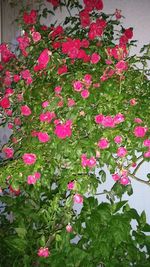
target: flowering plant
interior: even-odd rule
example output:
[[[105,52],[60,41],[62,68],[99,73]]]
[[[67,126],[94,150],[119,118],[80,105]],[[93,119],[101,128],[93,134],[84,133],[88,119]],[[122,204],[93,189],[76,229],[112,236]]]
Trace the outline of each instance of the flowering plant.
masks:
[[[137,171],[143,162],[149,162],[150,156],[150,113],[148,100],[150,93],[150,85],[146,63],[149,58],[150,45],[144,46],[141,56],[130,56],[130,48],[134,45],[132,28],[124,29],[120,21],[122,16],[119,10],[109,15],[103,13],[103,0],[84,0],[83,7],[78,1],[48,0],[52,8],[67,8],[69,16],[65,18],[63,25],[53,24],[49,26],[41,25],[41,17],[54,12],[47,9],[25,11],[19,22],[24,32],[17,39],[18,45],[16,53],[11,52],[6,44],[0,44],[0,51],[2,60],[0,67],[2,77],[0,81],[2,89],[0,103],[2,118],[2,124],[7,124],[12,133],[10,140],[2,149],[5,158],[1,165],[0,179],[2,191],[2,200],[6,205],[2,214],[1,251],[5,251],[1,257],[3,266],[78,266],[91,266],[95,267],[99,265],[109,267],[124,266],[149,266],[150,238],[144,233],[150,231],[150,227],[146,221],[144,212],[140,215],[128,205],[127,201],[121,199],[125,193],[132,195],[132,178],[150,187],[149,173],[146,180],[136,176]],[[106,166],[114,182],[110,191],[101,189],[107,178],[105,168]],[[106,202],[99,203],[96,196],[106,194]],[[131,224],[132,219],[136,220],[137,226],[136,231]],[[142,69],[136,66],[139,61],[142,65]],[[7,222],[11,215],[11,223]],[[75,15],[70,14],[74,9]]]

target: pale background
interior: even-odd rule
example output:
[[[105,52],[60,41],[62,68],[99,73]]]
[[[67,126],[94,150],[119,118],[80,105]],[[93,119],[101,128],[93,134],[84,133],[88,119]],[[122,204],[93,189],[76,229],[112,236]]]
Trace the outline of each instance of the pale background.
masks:
[[[103,0],[104,4],[104,8],[103,11],[107,13],[114,13],[116,8],[122,10],[122,14],[126,18],[122,20],[125,28],[134,27],[134,39],[138,41],[137,48],[132,49],[132,53],[135,54],[139,53],[140,48],[145,44],[150,43],[150,0]],[[132,181],[134,193],[129,199],[130,205],[135,208],[140,212],[145,210],[147,217],[148,222],[150,223],[150,187],[149,187],[138,182]],[[12,40],[13,43],[15,43],[14,39],[16,30],[15,24],[10,23],[15,17],[17,13],[17,8],[12,11],[8,6],[6,0],[0,0],[3,1],[3,10],[1,11],[1,15],[0,26],[2,22],[3,29],[0,35],[3,41],[8,41]],[[150,163],[145,163],[136,175],[140,178],[146,178],[146,174],[150,172]],[[6,135],[8,135],[7,131],[0,130],[0,138],[4,142],[6,138]],[[58,21],[61,22],[67,13],[65,10],[62,15],[60,12],[57,12]],[[107,183],[107,188],[109,191],[109,189],[113,183],[112,179],[108,174]],[[52,17],[48,17],[46,24],[49,25],[53,21]],[[102,185],[99,190],[102,191],[104,187],[106,190],[106,185]],[[102,196],[98,198],[101,202],[106,197]],[[124,198],[126,199],[129,197],[125,196]],[[49,3],[46,5],[50,7]]]

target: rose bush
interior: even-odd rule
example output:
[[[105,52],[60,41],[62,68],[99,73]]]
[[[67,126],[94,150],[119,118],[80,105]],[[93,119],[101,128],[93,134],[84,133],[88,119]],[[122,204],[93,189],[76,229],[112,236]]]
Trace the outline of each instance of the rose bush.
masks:
[[[1,253],[1,266],[68,266],[92,266],[121,267],[131,266],[148,267],[150,263],[150,237],[145,233],[150,231],[150,226],[146,221],[145,212],[139,214],[122,199],[124,193],[132,194],[132,179],[150,186],[149,173],[146,180],[136,176],[137,171],[142,164],[150,161],[150,111],[149,107],[150,85],[146,64],[149,57],[150,45],[144,46],[141,56],[130,56],[130,49],[134,44],[133,38],[134,32],[132,28],[125,29],[120,22],[121,14],[120,9],[109,15],[103,13],[103,0],[88,1],[84,0],[82,5],[76,1],[49,1],[49,8],[67,8],[69,16],[65,18],[64,23],[60,25],[54,24],[49,27],[41,24],[41,17],[51,13],[48,9],[24,11],[19,23],[24,31],[22,35],[17,38],[18,46],[15,54],[10,51],[7,44],[0,44],[0,51],[2,60],[0,65],[1,77],[0,82],[2,90],[0,95],[1,125],[8,125],[12,132],[10,140],[2,149],[5,158],[1,164],[0,182],[1,186],[1,198],[6,207],[1,212],[0,249]],[[109,171],[114,183],[110,191],[101,189],[101,184],[108,179],[104,170],[105,165]],[[106,202],[98,203],[97,195],[106,194]],[[136,228],[132,224],[132,220],[136,220]],[[141,68],[137,67],[137,63],[143,64]],[[76,15],[70,15],[73,9]]]

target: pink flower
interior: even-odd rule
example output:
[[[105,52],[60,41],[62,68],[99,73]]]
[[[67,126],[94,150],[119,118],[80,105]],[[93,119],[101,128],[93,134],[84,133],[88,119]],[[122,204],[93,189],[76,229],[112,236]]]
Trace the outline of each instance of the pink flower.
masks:
[[[100,115],[96,115],[95,118],[95,122],[98,124],[102,124],[104,117],[104,115],[102,114],[98,114]]]
[[[38,32],[34,32],[33,31],[32,36],[34,43],[35,43],[41,40],[41,34]]]
[[[48,142],[50,139],[49,135],[45,132],[38,132],[37,136],[38,136],[39,141],[43,143]]]
[[[118,157],[122,157],[121,158],[126,156],[127,152],[126,148],[122,147],[119,147],[117,151],[117,153]]]
[[[7,159],[8,158],[12,158],[14,154],[14,150],[12,148],[6,147],[7,148],[3,148],[3,152],[5,153]]]
[[[102,124],[104,127],[108,127],[113,128],[115,127],[114,118],[110,117],[112,116],[107,116],[105,117],[104,115],[103,119]]]
[[[124,71],[128,69],[128,65],[127,62],[126,62],[123,60],[120,61],[115,65],[118,72],[118,73],[122,73],[120,72]]]
[[[39,172],[35,172],[34,175],[29,175],[27,179],[27,183],[30,184],[35,184],[38,179],[40,179],[41,175]]]
[[[76,104],[74,100],[70,98],[68,98],[68,107],[71,107],[75,105]]]
[[[46,247],[41,247],[38,251],[38,255],[39,257],[43,257],[46,258],[50,256],[50,253],[48,248]]]
[[[13,76],[14,82],[16,83],[20,80],[20,76],[16,74],[16,75]]]
[[[115,14],[116,19],[118,20],[122,17],[121,12],[121,10],[116,9]]]
[[[14,94],[14,90],[11,88],[6,88],[5,93],[6,98],[8,96],[10,96]]]
[[[86,163],[89,168],[92,168],[96,166],[96,161],[95,157],[91,157],[90,159],[87,159],[87,163]]]
[[[114,138],[114,142],[118,144],[120,144],[122,141],[122,137],[121,136],[117,136]]]
[[[112,175],[113,180],[116,181],[120,180],[120,177],[118,173],[116,173]]]
[[[72,135],[72,131],[71,129],[72,125],[72,121],[71,120],[67,120],[69,121],[65,121],[67,122],[63,124],[57,124],[54,132],[56,134],[58,138],[63,139],[64,139],[71,136]]]
[[[59,75],[67,73],[68,70],[67,65],[62,65],[64,66],[59,67],[57,72],[58,74]]]
[[[89,97],[90,93],[87,89],[84,89],[81,93],[82,98],[85,99]]]
[[[120,184],[121,184],[125,186],[129,184],[130,182],[129,178],[127,177],[122,177],[120,180]]]
[[[49,105],[49,101],[45,101],[42,103],[42,107],[45,108]]]
[[[25,153],[22,157],[23,160],[25,164],[30,165],[34,164],[36,161],[36,155],[32,153]]]
[[[59,94],[62,90],[62,87],[60,86],[56,86],[54,89],[55,93]]]
[[[20,110],[21,108],[21,114],[25,116],[27,116],[31,115],[31,109],[26,105],[22,106],[21,106]]]
[[[66,226],[66,231],[69,233],[71,233],[73,230],[72,226],[69,224]]]
[[[119,124],[125,120],[125,118],[123,114],[119,113],[117,114],[116,114],[114,118],[114,122],[115,124]]]
[[[89,61],[93,64],[97,64],[98,63],[100,59],[100,55],[96,53],[94,53],[91,55],[91,60]]]
[[[85,9],[83,10],[79,13],[80,19],[81,24],[83,28],[85,28],[90,25],[90,19],[89,12]]]
[[[51,54],[52,54],[51,51],[46,48],[45,48],[40,55],[37,61],[38,61],[38,63],[35,67],[34,65],[34,71],[36,72],[42,70],[46,68],[49,62]]]
[[[2,98],[2,100],[0,100],[0,106],[5,109],[8,108],[10,108],[10,102],[8,98],[7,97],[3,97],[5,98]]]
[[[92,76],[89,74],[87,74],[84,76],[84,80],[87,85],[91,85],[92,81]]]
[[[78,92],[82,91],[83,87],[82,83],[80,82],[82,81],[75,81],[73,84],[74,90]]]
[[[131,39],[133,36],[133,29],[131,28],[127,28],[129,29],[125,29],[124,34],[127,38],[127,39]]]
[[[148,129],[148,128],[140,126],[137,126],[135,127],[133,132],[135,136],[140,138],[144,137]]]
[[[26,12],[24,12],[23,19],[25,24],[35,24],[36,22],[37,16],[37,12],[35,10],[31,10],[29,14]]]
[[[133,106],[137,104],[137,102],[135,98],[134,98],[130,100],[130,105]]]
[[[143,122],[140,118],[135,118],[134,121],[135,123],[139,123],[139,124]]]
[[[83,203],[83,196],[82,196],[79,194],[75,194],[73,198],[74,203],[81,204]]]
[[[21,124],[21,119],[18,117],[14,119],[14,124],[18,126],[22,125]]]
[[[73,181],[71,182],[69,182],[67,186],[68,191],[69,190],[73,190],[75,185],[75,182]]]
[[[86,167],[87,166],[87,162],[88,160],[86,156],[86,154],[82,154],[81,157],[81,163],[82,167]]]
[[[98,147],[101,149],[105,149],[109,147],[109,141],[105,138],[101,138],[98,143]]]
[[[52,120],[53,119],[56,117],[56,114],[53,112],[48,111],[44,113],[41,113],[39,118],[41,122],[45,122],[50,123]]]
[[[147,158],[149,158],[150,156],[150,148],[148,151],[144,153],[144,157]]]
[[[17,100],[20,102],[24,101],[23,100],[23,94],[17,94]]]
[[[8,128],[11,129],[13,128],[13,124],[12,123],[8,123]]]
[[[147,139],[143,141],[143,145],[147,147],[150,147],[150,139]]]

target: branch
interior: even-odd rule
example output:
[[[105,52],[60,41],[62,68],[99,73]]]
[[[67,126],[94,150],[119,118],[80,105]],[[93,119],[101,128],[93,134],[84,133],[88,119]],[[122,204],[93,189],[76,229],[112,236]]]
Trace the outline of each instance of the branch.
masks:
[[[147,185],[150,186],[150,182],[148,181],[143,180],[137,177],[133,174],[129,173],[128,175],[135,180],[142,183]]]
[[[132,174],[134,175],[138,170],[145,160],[144,158],[137,166],[134,170]]]

